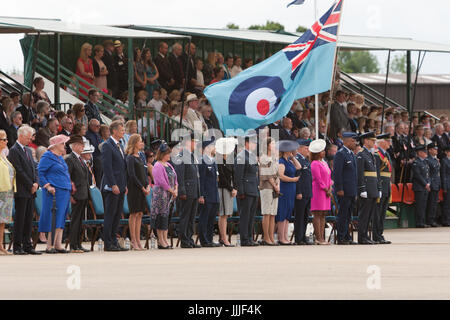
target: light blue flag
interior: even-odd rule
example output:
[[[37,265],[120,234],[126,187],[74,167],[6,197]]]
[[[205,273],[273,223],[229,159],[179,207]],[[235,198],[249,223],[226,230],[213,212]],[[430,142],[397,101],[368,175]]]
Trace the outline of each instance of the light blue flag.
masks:
[[[298,39],[293,43],[264,61],[245,70],[232,79],[218,82],[207,87],[204,92],[212,107],[219,121],[220,126],[225,135],[241,135],[248,130],[272,123],[282,118],[287,114],[295,100],[330,90],[335,56],[337,33],[337,27],[339,23],[341,6],[343,0],[339,0],[308,30]]]

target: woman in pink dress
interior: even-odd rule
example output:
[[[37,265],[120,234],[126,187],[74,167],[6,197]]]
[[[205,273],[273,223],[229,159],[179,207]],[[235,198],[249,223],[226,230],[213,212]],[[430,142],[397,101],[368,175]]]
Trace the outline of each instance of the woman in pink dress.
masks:
[[[77,65],[76,74],[83,79],[92,85],[94,84],[94,76],[93,63],[90,57],[92,53],[92,46],[88,43],[84,43],[81,48],[80,55],[79,59],[77,61]],[[84,101],[88,100],[87,99],[88,92],[91,88],[90,86],[80,81],[80,94],[84,94],[84,96],[80,95],[79,98]]]
[[[321,139],[311,142],[309,149],[311,156],[312,191],[311,207],[311,211],[313,215],[313,223],[316,240],[316,244],[324,245],[330,243],[325,240],[324,232],[325,232],[325,222],[326,215],[331,208],[331,204],[330,200],[331,196],[331,188],[333,183],[331,179],[331,171],[327,163],[324,161],[326,142]]]

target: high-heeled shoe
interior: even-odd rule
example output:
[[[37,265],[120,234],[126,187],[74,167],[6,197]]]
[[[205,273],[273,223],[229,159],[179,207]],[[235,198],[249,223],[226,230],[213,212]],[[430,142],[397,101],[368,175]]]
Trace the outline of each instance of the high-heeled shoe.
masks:
[[[225,242],[224,241],[220,239],[219,242],[219,244],[225,247],[236,247],[234,245],[230,244],[225,244]]]
[[[171,247],[169,246],[165,246],[165,247],[161,245],[156,246],[159,248],[157,249],[171,249]]]

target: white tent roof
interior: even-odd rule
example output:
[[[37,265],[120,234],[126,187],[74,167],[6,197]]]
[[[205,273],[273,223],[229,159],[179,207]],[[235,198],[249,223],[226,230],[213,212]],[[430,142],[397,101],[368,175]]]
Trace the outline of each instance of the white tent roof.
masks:
[[[284,44],[288,44],[293,42],[298,39],[301,35],[300,33],[287,33],[289,32],[280,33],[272,31],[256,30],[230,29],[198,28],[188,27],[190,28],[167,26],[137,25],[129,25],[128,28],[161,32],[166,32],[175,34],[196,36],[220,38],[228,40],[237,40],[253,42],[268,42]],[[409,38],[384,37],[349,35],[339,35],[338,40],[338,48],[350,50],[395,50],[403,51],[407,50],[416,51],[450,52],[450,45],[427,42],[414,40]]]
[[[58,19],[43,19],[29,18],[7,17],[0,17],[0,33],[21,33],[46,32],[66,34],[91,35],[105,37],[139,38],[157,38],[161,39],[174,38],[188,38],[187,36],[175,35],[150,31],[144,31],[106,26],[81,23],[70,21],[62,21]]]

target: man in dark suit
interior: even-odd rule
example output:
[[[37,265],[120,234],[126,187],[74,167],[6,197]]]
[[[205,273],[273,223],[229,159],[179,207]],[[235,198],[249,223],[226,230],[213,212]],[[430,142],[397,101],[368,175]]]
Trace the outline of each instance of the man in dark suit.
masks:
[[[200,205],[199,212],[198,233],[202,248],[203,247],[217,247],[221,245],[213,242],[214,228],[215,219],[219,210],[218,172],[217,164],[214,157],[215,155],[214,140],[203,141],[203,150],[204,152],[202,162],[199,166],[200,184],[200,199],[203,199],[204,204]]]
[[[73,192],[71,198],[72,209],[71,212],[71,218],[69,232],[70,246],[71,252],[78,253],[88,252],[90,250],[84,249],[81,245],[81,240],[82,220],[87,207],[89,194],[89,187],[90,183],[89,181],[90,173],[84,161],[81,156],[84,146],[83,137],[79,135],[73,135],[66,144],[69,146],[72,151],[65,159],[69,172],[73,187]]]
[[[100,129],[100,122],[95,119],[91,119],[88,125],[88,129],[85,136],[89,141],[94,148],[94,152],[92,156],[93,160],[92,161],[93,169],[96,182],[99,183],[101,182],[102,172],[102,164],[101,153],[99,147],[102,141],[99,133]]]
[[[309,148],[310,140],[300,139],[296,141],[300,144],[298,150],[296,157],[302,167],[300,171],[300,178],[296,184],[296,196],[294,208],[295,216],[294,228],[295,240],[295,244],[300,245],[305,245],[310,244],[306,238],[306,229],[310,213],[310,209],[312,194],[312,176],[310,163],[308,159],[309,153]]]
[[[104,224],[105,251],[126,251],[128,250],[120,247],[117,239],[117,235],[119,228],[119,224],[123,211],[124,197],[127,192],[127,176],[125,154],[122,144],[120,142],[124,135],[125,131],[123,122],[118,120],[112,122],[110,126],[111,137],[102,145],[102,157],[103,177],[101,187],[102,192],[104,196],[105,209]]]
[[[346,111],[344,105],[346,95],[345,92],[338,90],[336,94],[335,102],[332,105],[330,109],[330,133],[329,135],[331,139],[337,139],[337,133],[341,128],[348,129],[348,120]]]
[[[34,108],[34,102],[30,93],[25,93],[22,97],[22,105],[18,108],[15,110],[21,112],[23,120],[21,121],[25,124],[32,125],[33,120],[36,118],[36,111]]]
[[[74,124],[72,119],[66,116],[64,116],[61,120],[61,124],[62,128],[60,132],[57,134],[62,134],[70,137],[72,134]]]
[[[11,122],[12,122],[10,127],[8,139],[8,148],[11,148],[15,143],[18,137],[18,136],[17,132],[20,127],[22,124],[22,118],[23,120],[22,114],[18,111],[14,111],[11,116]]]
[[[373,219],[372,226],[373,224],[373,239],[382,244],[389,244],[392,242],[385,240],[383,235],[385,218],[388,207],[391,194],[392,161],[387,151],[389,148],[391,143],[390,134],[386,133],[377,136],[377,150],[374,154],[378,171],[380,175],[378,181],[381,186],[381,197],[377,205],[378,214],[377,219]]]
[[[9,151],[8,159],[14,167],[16,171],[16,180],[17,190],[14,196],[15,200],[14,232],[13,249],[13,253],[18,255],[29,254],[41,254],[34,250],[30,240],[31,238],[33,214],[33,203],[38,187],[38,177],[31,151],[27,146],[31,141],[32,136],[34,133],[34,129],[28,126],[22,126],[18,131],[18,138],[15,144]]]
[[[159,51],[154,60],[154,61],[159,73],[158,81],[163,88],[168,92],[172,89],[175,84],[175,82],[171,64],[167,56],[168,49],[168,45],[164,42],[159,42]]]
[[[360,136],[361,142],[363,145],[363,150],[357,154],[358,190],[360,205],[359,209],[358,234],[358,244],[378,244],[378,242],[374,240],[370,240],[368,235],[369,225],[372,220],[378,220],[377,203],[377,199],[381,198],[381,186],[378,182],[379,174],[376,165],[375,158],[371,151],[375,144],[376,137],[374,132],[369,132]]]
[[[440,163],[437,157],[438,153],[438,146],[434,143],[430,143],[427,147],[429,155],[426,160],[428,163],[430,171],[430,190],[428,196],[426,211],[426,224],[432,227],[440,227],[436,222],[436,214],[439,198],[439,192],[441,187],[440,168]]]
[[[430,226],[425,224],[425,215],[427,203],[428,195],[430,188],[431,181],[430,176],[430,169],[428,164],[426,160],[427,154],[426,147],[420,144],[415,150],[417,154],[417,157],[413,163],[412,166],[413,177],[412,181],[413,185],[413,189],[415,196],[415,206],[416,228],[425,228]]]
[[[124,47],[120,40],[115,40],[114,42],[115,52],[113,57],[114,61],[115,69],[117,73],[118,89],[117,97],[119,97],[121,93],[128,90],[128,60],[123,51]]]
[[[192,238],[194,231],[194,221],[196,213],[197,213],[199,204],[204,204],[204,198],[200,198],[200,180],[198,164],[198,159],[195,158],[194,153],[196,141],[193,133],[183,137],[183,149],[177,156],[174,163],[178,182],[178,196],[177,207],[179,210],[180,219],[179,226],[179,236],[181,239],[181,248],[199,248],[200,246],[195,244]]]
[[[172,47],[172,52],[169,57],[169,59],[173,73],[173,77],[175,81],[174,88],[175,89],[182,89],[186,80],[185,74],[185,65],[183,64],[182,53],[182,47],[180,43],[175,43]]]
[[[438,157],[440,160],[445,157],[445,153],[444,151],[447,146],[447,140],[446,142],[445,132],[443,124],[440,123],[435,126],[435,135],[433,136],[431,140],[435,143],[438,149]]]
[[[405,124],[399,121],[395,126],[395,133],[392,139],[392,151],[394,156],[393,159],[395,171],[395,183],[397,183],[405,181],[404,177],[407,164],[408,156],[408,145],[403,133],[407,130]]]
[[[108,71],[107,79],[107,83],[108,89],[111,92],[112,96],[117,98],[119,93],[118,90],[118,75],[116,69],[116,65],[114,59],[114,44],[112,40],[105,40],[103,43],[104,50],[104,54],[102,59]]]
[[[282,119],[282,128],[279,132],[279,136],[280,140],[296,140],[296,138],[292,133],[292,127],[293,129],[292,121],[290,118],[286,117]]]
[[[443,190],[444,198],[442,208],[442,225],[447,227],[450,226],[450,145],[447,145],[446,150],[445,148],[446,157],[443,158],[441,162],[441,185]]]
[[[94,89],[90,89],[92,90],[89,90],[88,95],[89,100],[87,102],[85,106],[85,113],[89,121],[92,119],[96,119],[101,123],[99,124],[103,124],[103,122],[100,115],[100,110],[98,106],[98,103],[100,95],[98,91]]]
[[[182,55],[181,57],[183,68],[185,69],[187,64],[189,64],[188,70],[188,71],[185,78],[186,78],[187,84],[187,91],[192,92],[193,92],[197,83],[196,81],[197,77],[197,71],[195,62],[195,58],[196,48],[195,44],[191,42],[189,48],[189,44],[188,42],[185,46],[185,50]],[[188,54],[189,56],[189,63],[188,62]],[[190,52],[187,51],[189,50]]]
[[[353,151],[356,149],[356,144],[357,134],[352,132],[343,132],[343,146],[336,154],[333,161],[333,174],[334,186],[337,196],[338,196],[339,208],[337,219],[337,243],[340,245],[357,244],[351,240],[349,230],[349,225],[351,221],[351,217],[355,207],[357,192],[357,162]]]
[[[254,217],[257,209],[259,197],[259,192],[258,188],[259,184],[259,168],[255,152],[257,147],[256,140],[256,136],[245,136],[245,149],[243,150],[237,155],[235,165],[235,185],[237,190],[238,208],[240,216],[239,227],[240,240],[242,246],[257,246],[260,245],[252,240]]]

